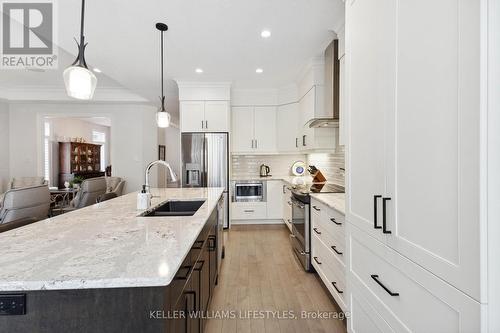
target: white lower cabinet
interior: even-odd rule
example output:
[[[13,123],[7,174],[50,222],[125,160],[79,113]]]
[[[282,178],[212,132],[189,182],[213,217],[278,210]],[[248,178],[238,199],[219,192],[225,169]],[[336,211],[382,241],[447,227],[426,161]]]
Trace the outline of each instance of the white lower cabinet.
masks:
[[[231,202],[231,220],[268,220],[268,223],[276,223],[276,219],[280,221],[284,219],[284,213],[285,211],[283,206],[285,201],[284,196],[284,182],[280,180],[266,180],[266,202]],[[291,221],[291,205],[288,220]],[[288,202],[290,199],[288,195]]]
[[[372,328],[366,323],[370,320],[374,323],[377,319],[380,325],[376,325],[381,331],[442,333],[453,332],[480,332],[480,304],[471,298],[364,232],[349,224],[347,228],[349,248],[347,252],[349,256],[349,265],[347,274],[349,299],[357,301],[350,301],[352,316],[348,325],[351,332],[373,332]],[[383,318],[387,325],[378,320]]]
[[[277,220],[281,220],[283,217],[283,182],[279,180],[269,180],[266,187],[267,189],[267,219]]]
[[[346,254],[342,240],[345,239],[344,219],[342,215],[333,209],[326,206],[315,199],[311,199],[311,250],[312,264],[323,282],[337,303],[343,311],[348,311],[348,304],[346,301],[347,290],[345,260],[344,258]]]
[[[231,206],[231,212],[232,220],[263,220],[267,219],[267,206],[265,202],[233,202]]]
[[[291,232],[292,232],[292,212],[291,193],[291,189],[292,189],[290,185],[284,182],[283,181],[282,188],[283,195],[282,197],[283,219],[283,220]]]
[[[406,329],[396,330],[388,324],[371,304],[367,301],[362,292],[354,288],[350,288],[349,293],[349,299],[350,307],[348,331],[355,333],[362,333],[366,332],[373,333],[398,332],[402,332],[409,331]]]

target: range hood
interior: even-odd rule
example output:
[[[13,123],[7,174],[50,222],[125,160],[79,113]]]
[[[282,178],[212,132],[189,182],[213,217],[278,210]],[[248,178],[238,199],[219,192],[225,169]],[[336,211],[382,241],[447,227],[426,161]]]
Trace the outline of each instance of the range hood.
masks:
[[[325,74],[324,99],[325,115],[331,115],[331,117],[314,118],[309,121],[308,124],[310,128],[321,128],[328,127],[339,128],[339,116],[340,112],[339,105],[339,95],[340,91],[339,86],[340,68],[338,57],[338,40],[336,39],[329,44],[324,53],[325,63]]]

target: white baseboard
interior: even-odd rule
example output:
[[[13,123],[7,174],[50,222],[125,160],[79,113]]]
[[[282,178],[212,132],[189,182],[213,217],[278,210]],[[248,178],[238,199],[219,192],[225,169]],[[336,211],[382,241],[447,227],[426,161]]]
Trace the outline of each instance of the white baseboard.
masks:
[[[284,221],[280,219],[273,220],[269,220],[265,219],[267,220],[232,220],[230,221],[231,225],[239,225],[258,224],[284,224]]]

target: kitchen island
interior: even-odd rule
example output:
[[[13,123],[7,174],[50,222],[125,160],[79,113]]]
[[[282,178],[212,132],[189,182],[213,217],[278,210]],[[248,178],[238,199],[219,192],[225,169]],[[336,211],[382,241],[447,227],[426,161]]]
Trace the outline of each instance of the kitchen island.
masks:
[[[218,204],[222,197],[224,188],[199,188],[194,189],[151,189],[153,208],[169,200],[201,200],[205,201],[193,216],[167,216],[141,217],[142,211],[136,210],[136,193],[130,194],[34,224],[0,234],[0,301],[4,300],[4,309],[0,311],[0,332],[153,332],[202,331],[203,321],[186,318],[171,318],[188,311],[206,311],[217,277],[217,252]],[[18,307],[6,309],[6,302],[10,306],[12,299]]]

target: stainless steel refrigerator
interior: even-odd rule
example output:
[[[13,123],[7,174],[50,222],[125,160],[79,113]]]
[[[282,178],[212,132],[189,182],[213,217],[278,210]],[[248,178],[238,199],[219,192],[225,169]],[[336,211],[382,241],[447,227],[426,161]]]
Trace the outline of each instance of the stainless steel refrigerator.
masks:
[[[229,182],[229,141],[227,133],[182,133],[181,139],[182,179],[182,187],[224,187],[224,228],[229,228],[229,204],[228,200]]]

